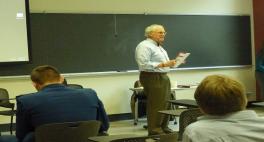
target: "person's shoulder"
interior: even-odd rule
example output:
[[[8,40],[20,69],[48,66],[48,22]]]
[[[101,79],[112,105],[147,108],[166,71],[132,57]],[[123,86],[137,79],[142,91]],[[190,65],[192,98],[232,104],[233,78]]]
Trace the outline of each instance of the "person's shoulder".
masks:
[[[36,101],[42,100],[43,99],[39,98],[40,94],[39,96],[37,91],[36,93],[23,94],[16,97],[17,106],[18,104],[21,105],[23,104],[24,107],[33,105]]]
[[[213,119],[208,119],[204,118],[204,116],[200,117],[198,117],[198,120],[188,125],[186,129],[191,129],[191,131],[202,129],[203,129],[209,126],[210,127],[218,121],[214,121]]]
[[[149,43],[150,41],[146,39],[142,41],[137,45],[140,46],[141,46]]]
[[[84,94],[91,95],[97,95],[95,90],[90,88],[85,88],[81,89],[78,89],[76,90]]]
[[[214,134],[213,130],[214,132],[215,130],[214,126],[218,127],[218,125],[216,125],[213,123],[201,121],[198,120],[198,121],[192,123],[187,126],[184,131],[185,135],[187,135],[191,137],[196,137],[196,135],[200,135],[203,136],[204,134],[208,134],[211,130]]]
[[[79,89],[75,91],[79,91],[74,93],[79,94],[79,98],[80,97],[83,99],[93,100],[96,101],[100,100],[98,96],[97,95],[96,91],[90,88],[82,88],[84,89]]]
[[[34,95],[38,92],[34,93],[23,94],[16,96],[16,100],[25,100],[30,99],[35,97],[37,95]]]
[[[154,47],[154,44],[148,40],[144,40],[140,42],[136,48],[138,50],[146,50],[150,48],[150,49]]]

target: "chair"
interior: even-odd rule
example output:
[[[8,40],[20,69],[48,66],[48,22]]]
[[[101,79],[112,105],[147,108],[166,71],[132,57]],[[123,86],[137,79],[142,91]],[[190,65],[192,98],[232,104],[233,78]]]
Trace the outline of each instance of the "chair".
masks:
[[[76,89],[82,89],[84,87],[82,85],[76,84],[67,84],[67,88],[68,87]]]
[[[186,127],[190,124],[196,121],[197,121],[197,117],[202,116],[200,115],[204,115],[203,114],[200,110],[199,108],[195,108],[191,109],[188,109],[182,112],[179,117],[179,128],[178,141],[181,141],[182,139],[183,133]]]
[[[84,87],[82,85],[76,84],[68,84],[68,82],[66,78],[65,77],[62,83],[63,84],[66,86],[69,86],[67,87],[77,89],[81,89]]]
[[[15,104],[10,102],[9,95],[7,90],[3,88],[0,88],[0,107],[7,108],[10,110],[6,110],[0,111],[0,115],[9,116],[11,117],[10,128],[10,132],[12,135],[13,125],[13,118],[16,113],[15,109],[14,111]]]
[[[177,120],[176,117],[180,116],[181,113],[186,110],[185,108],[181,109],[182,108],[175,108],[168,110],[164,110],[158,111],[160,114],[167,115],[170,117],[170,121],[172,121],[174,118],[174,124],[177,124]]]
[[[133,93],[131,97],[131,102],[130,102],[132,114],[134,118],[134,125],[137,125],[138,121],[138,118],[146,115],[146,108],[147,98],[143,91],[133,91]],[[136,80],[134,84],[134,88],[140,87],[142,86],[139,80]]]
[[[96,136],[98,135],[101,122],[96,120],[91,120],[89,121],[71,122],[57,123],[45,124],[40,126],[36,128],[35,134],[35,138],[36,142],[87,142],[89,137]]]

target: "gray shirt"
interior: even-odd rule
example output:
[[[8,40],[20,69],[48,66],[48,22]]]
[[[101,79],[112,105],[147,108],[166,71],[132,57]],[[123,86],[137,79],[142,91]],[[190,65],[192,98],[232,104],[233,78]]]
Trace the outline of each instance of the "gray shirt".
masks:
[[[223,116],[207,116],[209,115],[199,117],[197,122],[195,122],[189,125],[186,129],[183,135],[183,142],[264,142],[264,118],[258,117],[256,113],[254,111],[250,110],[243,110],[245,111],[241,111],[233,113]]]
[[[163,48],[162,46],[156,44],[158,43],[149,38],[147,38],[147,39],[141,42],[140,42],[136,48],[135,54],[135,58],[139,67],[140,72],[141,71],[154,72],[167,72],[169,71],[169,67],[159,68],[157,68],[158,65],[163,62],[169,61],[169,58],[167,53]]]

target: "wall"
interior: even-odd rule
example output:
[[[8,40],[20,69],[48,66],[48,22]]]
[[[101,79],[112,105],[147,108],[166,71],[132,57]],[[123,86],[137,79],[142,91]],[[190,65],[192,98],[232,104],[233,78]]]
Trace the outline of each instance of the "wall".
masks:
[[[161,0],[110,0],[62,0],[30,0],[30,8],[31,12],[69,13],[145,13],[150,14],[154,13],[159,14],[212,14],[221,15],[225,14],[230,15],[245,15],[243,14],[252,15],[252,0]],[[97,91],[98,95],[105,104],[106,111],[110,114],[129,113],[130,111],[130,97],[132,93],[128,88],[133,86],[134,81],[138,79],[138,73],[118,73],[120,74],[97,75],[67,74],[65,75],[69,83],[74,83],[81,84],[85,87],[89,87],[94,89]],[[179,70],[170,72],[169,74],[171,81],[176,81],[180,84],[190,84],[199,82],[206,76],[212,74],[225,74],[233,77],[244,83],[248,91],[255,92],[255,88],[254,67],[248,67],[246,68],[232,68],[214,69],[192,70]],[[7,88],[12,98],[17,95],[35,91],[31,84],[28,77],[16,77],[14,78],[0,78],[0,87]],[[177,98],[193,98],[194,89],[193,89],[176,92]],[[1,117],[0,123],[9,123],[9,117]],[[250,99],[256,99],[252,95]]]
[[[253,7],[254,29],[254,33],[255,49],[255,53],[259,53],[258,52],[264,44],[264,1],[262,0],[254,0],[253,3]],[[260,94],[260,90],[258,84],[257,86],[257,99],[261,99]]]
[[[253,15],[254,21],[254,32],[255,46],[256,52],[259,51],[262,45],[263,43],[264,45],[264,1],[262,0],[254,0],[253,3],[253,10],[254,8],[253,12],[254,16]]]

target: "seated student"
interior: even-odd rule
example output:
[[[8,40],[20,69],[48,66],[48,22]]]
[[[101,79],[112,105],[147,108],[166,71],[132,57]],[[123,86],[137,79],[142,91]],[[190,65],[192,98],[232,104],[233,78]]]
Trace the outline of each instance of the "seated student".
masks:
[[[42,65],[44,66],[39,66],[34,69],[31,74],[31,79],[35,88],[39,91],[35,93],[32,93],[17,97],[17,104],[16,127],[16,135],[19,142],[23,141],[30,142],[34,141],[34,131],[37,127],[41,125],[50,123],[67,122],[79,121],[94,120],[98,120],[102,122],[100,130],[101,133],[107,131],[109,127],[109,120],[105,111],[104,107],[102,103],[98,97],[95,91],[91,89],[73,89],[66,86],[62,84],[63,78],[60,74],[56,68],[49,65]]]
[[[187,126],[183,135],[183,142],[259,142],[264,141],[264,118],[258,117],[256,113],[252,110],[246,110],[247,100],[244,87],[237,81],[226,76],[218,75],[212,75],[205,78],[201,83],[196,90],[194,95],[195,99],[201,110],[205,115],[200,117],[199,116],[197,121]]]
[[[0,142],[17,142],[17,140],[15,136],[11,135],[0,135]]]

